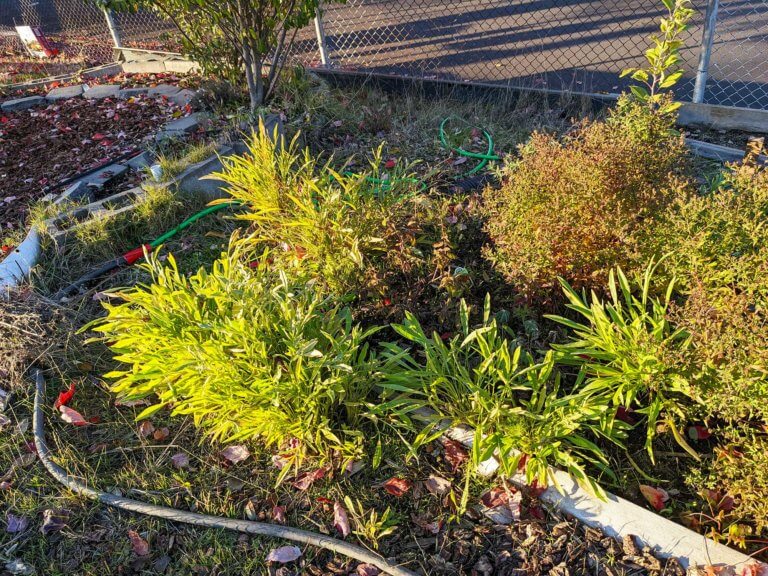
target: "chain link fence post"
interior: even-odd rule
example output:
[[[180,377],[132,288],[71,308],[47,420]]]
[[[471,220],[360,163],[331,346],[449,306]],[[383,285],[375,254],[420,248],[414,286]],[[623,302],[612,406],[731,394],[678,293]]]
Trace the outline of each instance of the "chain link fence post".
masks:
[[[314,19],[315,30],[321,63],[324,66],[331,66],[331,63],[328,54],[325,32],[321,9],[321,5],[319,2]]]
[[[701,47],[694,88],[692,102],[697,103],[703,103],[706,90],[706,85],[709,71],[712,49],[717,23],[719,0],[708,0],[706,8]]]
[[[118,28],[117,27],[111,9],[105,7],[103,10],[109,31],[116,49],[122,48],[122,44]]]

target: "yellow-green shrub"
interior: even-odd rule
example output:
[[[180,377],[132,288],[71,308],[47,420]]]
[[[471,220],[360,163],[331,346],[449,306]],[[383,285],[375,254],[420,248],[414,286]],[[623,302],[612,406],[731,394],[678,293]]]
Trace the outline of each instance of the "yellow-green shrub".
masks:
[[[242,203],[245,209],[237,217],[251,223],[250,234],[241,241],[254,256],[267,247],[272,248],[272,258],[285,269],[301,270],[334,292],[340,294],[364,289],[367,270],[385,257],[400,238],[391,231],[408,228],[416,207],[411,197],[417,184],[406,178],[398,178],[382,184],[383,175],[377,173],[379,162],[375,160],[370,173],[346,174],[333,170],[329,162],[321,164],[307,150],[299,151],[297,138],[277,148],[263,127],[250,138],[248,154],[223,159],[224,169],[212,177],[227,184],[227,192]]]
[[[179,272],[171,255],[165,267],[154,258],[145,267],[152,275],[152,284],[121,290],[122,304],[105,304],[108,316],[95,322],[92,329],[101,334],[123,367],[105,376],[114,381],[112,388],[120,397],[133,400],[157,396],[158,401],[140,416],[148,416],[164,406],[172,407],[172,414],[187,414],[208,434],[218,440],[260,439],[268,445],[282,446],[294,438],[293,452],[298,463],[306,453],[329,458],[335,453],[346,459],[359,458],[363,438],[359,427],[363,404],[376,383],[378,363],[365,342],[370,333],[353,323],[349,310],[340,306],[304,277],[293,280],[265,265],[252,271],[236,248],[215,261],[209,273],[202,269],[188,278]]]

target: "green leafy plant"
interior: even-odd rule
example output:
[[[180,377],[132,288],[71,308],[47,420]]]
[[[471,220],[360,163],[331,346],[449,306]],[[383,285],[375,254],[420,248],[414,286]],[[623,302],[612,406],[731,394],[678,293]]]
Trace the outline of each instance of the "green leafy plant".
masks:
[[[257,439],[284,450],[286,457],[298,466],[306,455],[316,455],[325,463],[338,456],[346,462],[361,456],[363,435],[359,428],[366,400],[378,379],[378,363],[366,340],[376,329],[364,330],[353,323],[349,310],[341,307],[306,279],[292,281],[283,273],[262,265],[253,271],[244,260],[235,237],[230,252],[214,262],[211,272],[202,269],[188,278],[180,273],[172,256],[164,267],[154,256],[145,267],[153,282],[117,292],[123,302],[115,306],[106,302],[107,316],[91,324],[124,367],[104,376],[114,381],[112,388],[120,397],[133,400],[157,396],[158,401],[139,415],[142,419],[167,406],[174,415],[188,415],[215,440]]]
[[[681,104],[670,99],[663,91],[676,85],[684,73],[680,65],[681,61],[680,50],[685,45],[681,37],[688,28],[688,24],[695,13],[691,6],[690,0],[661,0],[669,13],[660,20],[660,34],[651,35],[652,47],[645,52],[648,68],[630,68],[623,71],[621,77],[629,76],[634,80],[642,84],[629,87],[632,95],[637,101],[662,114],[670,114],[679,108]]]
[[[653,274],[659,264],[652,261],[636,286],[632,286],[620,268],[610,273],[608,283],[609,301],[605,302],[593,292],[590,300],[578,293],[566,282],[560,280],[569,303],[568,307],[587,321],[580,323],[562,316],[552,315],[546,316],[572,330],[570,342],[552,347],[558,352],[558,362],[578,367],[586,379],[579,388],[581,396],[602,398],[615,412],[605,423],[609,431],[618,422],[614,416],[617,408],[633,409],[646,416],[646,448],[653,461],[653,441],[659,424],[664,423],[672,432],[677,442],[694,457],[699,458],[679,432],[675,418],[686,418],[686,405],[695,399],[689,376],[680,362],[681,355],[690,345],[690,335],[683,329],[674,327],[666,317],[675,283],[670,283],[663,298],[653,298],[650,291]],[[632,292],[635,287],[639,289],[639,297]]]
[[[610,474],[602,450],[588,437],[603,436],[602,422],[606,417],[607,405],[586,398],[560,394],[560,376],[554,369],[554,359],[551,353],[538,363],[525,351],[508,340],[490,314],[490,299],[486,297],[482,325],[470,329],[468,307],[463,300],[460,309],[460,331],[446,343],[437,333],[427,337],[415,316],[408,313],[403,324],[393,325],[393,329],[409,343],[418,347],[415,352],[394,343],[383,344],[388,368],[381,385],[385,392],[385,400],[375,409],[375,413],[416,434],[411,446],[415,449],[441,435],[444,425],[467,425],[475,430],[471,459],[474,467],[494,456],[499,460],[503,473],[509,477],[524,468],[527,480],[545,485],[554,480],[549,466],[562,467],[578,480],[600,491],[583,466],[588,464]],[[612,439],[618,441],[620,432],[617,426]]]
[[[408,199],[408,191],[413,191],[413,183],[402,180],[385,188],[377,174],[380,152],[375,154],[370,173],[352,174],[335,171],[329,161],[321,165],[306,149],[299,153],[297,139],[278,147],[262,125],[250,140],[248,154],[223,159],[224,170],[211,176],[225,183],[229,194],[247,208],[236,217],[251,222],[252,234],[243,240],[252,252],[259,253],[265,245],[274,248],[271,257],[287,270],[304,270],[337,293],[358,290],[365,284],[368,268],[384,258],[399,239],[390,230],[406,227],[415,209],[416,201]]]
[[[367,512],[363,505],[359,500],[353,501],[349,496],[345,496],[344,500],[353,524],[353,533],[359,538],[362,543],[371,545],[374,550],[378,550],[382,539],[394,533],[397,529],[398,524],[397,520],[392,513],[388,506],[380,516],[374,508]]]

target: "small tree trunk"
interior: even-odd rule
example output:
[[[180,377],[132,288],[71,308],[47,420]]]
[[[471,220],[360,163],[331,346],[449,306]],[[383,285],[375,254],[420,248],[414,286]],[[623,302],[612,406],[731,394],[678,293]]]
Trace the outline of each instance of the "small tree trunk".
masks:
[[[245,72],[250,101],[250,111],[254,116],[263,102],[264,92],[263,81],[261,77],[261,62],[258,57],[254,58],[254,55],[250,48],[244,43],[242,49]]]

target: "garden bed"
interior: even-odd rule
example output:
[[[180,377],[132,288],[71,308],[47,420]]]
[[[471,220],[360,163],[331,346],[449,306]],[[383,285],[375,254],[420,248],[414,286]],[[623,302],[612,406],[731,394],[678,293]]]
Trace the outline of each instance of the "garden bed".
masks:
[[[279,522],[340,536],[338,506],[342,507],[364,546],[380,545],[384,556],[427,574],[683,574],[676,562],[659,561],[632,541],[618,542],[546,508],[537,498],[540,484],[518,491],[501,483],[466,474],[475,455],[457,446],[432,440],[413,459],[401,439],[413,440],[413,429],[381,433],[395,418],[391,413],[363,426],[362,454],[379,454],[377,465],[366,456],[340,466],[341,453],[323,462],[310,457],[275,489],[274,484],[286,445],[267,447],[261,442],[236,442],[235,453],[224,444],[199,443],[191,417],[172,416],[163,408],[139,425],[133,419],[150,401],[114,400],[102,375],[117,367],[108,341],[88,344],[72,331],[102,314],[101,301],[119,304],[119,298],[105,294],[106,288],[151,282],[146,270],[127,269],[85,288],[72,299],[52,308],[44,300],[102,261],[136,247],[202,207],[197,201],[163,190],[147,208],[76,234],[60,247],[48,246],[29,286],[21,289],[0,326],[14,325],[0,369],[16,383],[0,462],[7,471],[8,514],[25,527],[4,537],[15,558],[43,570],[91,571],[102,565],[114,570],[211,574],[264,569],[266,556],[277,544],[261,539],[169,526],[77,502],[59,503],[57,490],[27,450],[31,395],[22,372],[33,359],[44,363],[50,384],[46,405],[50,438],[61,465],[101,488],[143,500],[211,514]],[[448,344],[463,330],[457,319],[463,299],[473,312],[471,326],[478,326],[486,295],[490,294],[493,313],[515,343],[540,360],[542,351],[568,340],[568,331],[542,313],[566,313],[556,284],[530,282],[507,261],[489,259],[490,246],[499,246],[499,229],[489,228],[487,207],[496,188],[509,186],[524,146],[552,146],[550,158],[560,153],[548,140],[528,140],[534,131],[574,136],[573,118],[583,116],[582,102],[570,101],[555,107],[538,98],[474,100],[429,99],[417,94],[392,95],[368,89],[334,90],[312,76],[296,72],[287,79],[273,106],[284,117],[285,132],[319,159],[313,181],[319,191],[312,201],[328,223],[349,213],[365,218],[354,203],[358,177],[389,209],[379,213],[375,203],[365,204],[378,217],[369,221],[381,238],[360,249],[374,265],[352,274],[347,251],[358,249],[341,234],[327,244],[293,243],[279,236],[302,222],[276,223],[269,231],[270,256],[263,257],[261,243],[243,259],[251,270],[283,266],[287,273],[310,265],[310,285],[326,283],[345,293],[355,322],[382,328],[368,342],[381,353],[384,341],[404,345],[408,329],[392,330],[389,323],[403,323],[411,312],[425,332]],[[697,481],[696,474],[706,474],[666,427],[653,440],[655,463],[645,449],[646,431],[641,424],[628,431],[624,451],[604,438],[595,438],[615,476],[588,462],[584,467],[603,487],[648,508],[647,496],[666,515],[723,540],[742,532],[748,551],[759,551],[761,534],[748,517],[729,517],[711,477]],[[259,233],[258,224],[218,217],[202,222],[169,242],[159,258],[172,252],[184,277],[212,263],[227,246],[231,231]],[[368,574],[365,568],[305,548],[299,561],[269,568],[281,574]],[[707,463],[728,445],[715,423],[698,416],[685,422],[684,435]],[[81,427],[61,419],[51,407],[58,393],[74,382],[76,392],[68,405],[87,420]],[[397,526],[391,535],[384,534],[387,524],[358,524],[352,517],[358,505],[379,520],[389,507]],[[64,519],[43,537],[51,553],[42,557],[36,530],[48,508]],[[335,170],[334,180],[351,189],[335,213],[337,197],[326,190],[328,169]],[[482,517],[483,504],[513,521],[507,528]],[[538,184],[556,186],[567,165],[562,165]],[[630,161],[634,156],[611,134],[603,137]],[[577,369],[563,365],[563,386],[572,387]],[[270,182],[257,166],[269,165],[269,153],[261,165],[247,164],[247,170]],[[408,198],[407,211],[387,197],[394,193]],[[708,165],[709,175],[697,174],[704,183],[720,172],[720,166]],[[642,424],[643,415],[629,410],[621,417]],[[491,169],[471,171],[492,155]],[[225,374],[224,364],[206,370]],[[675,154],[687,155],[669,142]]]

